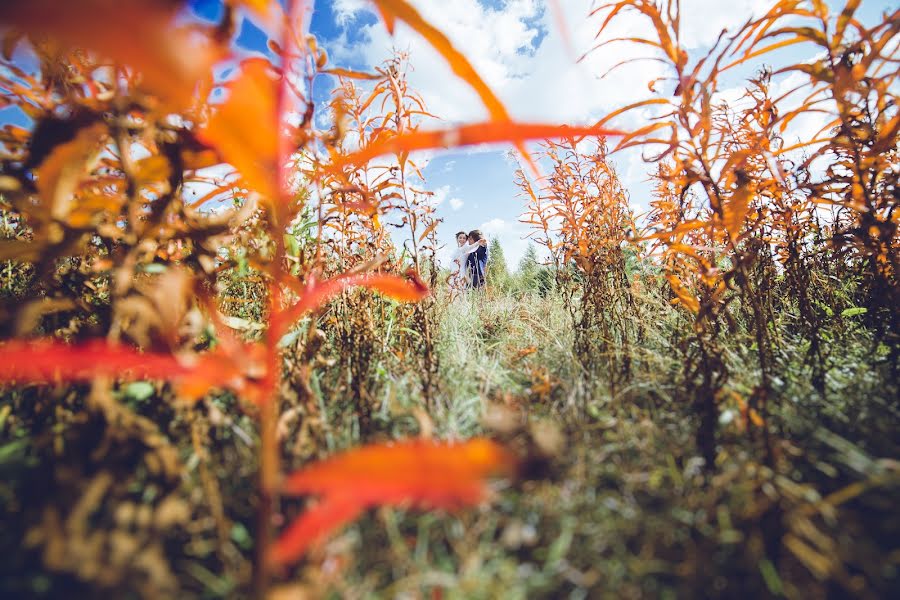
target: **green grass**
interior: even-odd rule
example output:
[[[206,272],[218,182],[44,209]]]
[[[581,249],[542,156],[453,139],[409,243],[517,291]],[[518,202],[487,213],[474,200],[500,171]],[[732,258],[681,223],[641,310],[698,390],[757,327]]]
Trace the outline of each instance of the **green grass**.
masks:
[[[758,440],[738,429],[739,416],[722,426],[718,469],[714,476],[705,475],[693,441],[695,423],[688,406],[677,402],[681,367],[675,333],[686,324],[684,316],[650,292],[638,298],[647,326],[643,341],[634,348],[635,375],[616,398],[607,394],[602,373],[584,374],[572,353],[572,325],[559,297],[508,293],[465,296],[450,303],[442,315],[440,344],[445,409],[433,415],[441,436],[480,434],[479,417],[490,403],[511,401],[529,422],[554,422],[566,438],[546,477],[500,489],[493,505],[454,518],[379,510],[335,544],[350,542],[355,549],[354,569],[344,585],[367,597],[427,597],[438,589],[448,598],[503,598],[814,597],[837,596],[882,597],[897,585],[897,554],[890,554],[900,526],[888,500],[897,493],[897,409],[888,404],[895,387],[865,358],[866,332],[846,335],[829,376],[829,393],[823,398],[812,388],[802,354],[787,343],[778,356],[778,400],[771,418],[779,454],[773,467],[764,466]],[[724,350],[735,390],[747,395],[757,379],[749,335],[737,330]],[[536,395],[529,373],[542,369],[553,375],[551,392]],[[827,494],[857,487],[864,492],[831,506]],[[536,351],[520,358],[517,352],[531,346]]]
[[[386,509],[372,511],[313,552],[286,577],[317,596],[362,598],[580,598],[890,597],[898,585],[900,524],[895,505],[899,490],[897,386],[865,327],[836,321],[827,332],[831,356],[824,395],[812,386],[802,340],[785,332],[776,354],[772,426],[777,456],[766,466],[759,437],[742,430],[736,407],[725,397],[715,473],[705,473],[693,441],[697,422],[683,393],[681,336],[690,320],[653,287],[637,293],[637,313],[644,324],[643,337],[631,345],[633,377],[612,396],[602,367],[588,374],[574,353],[572,319],[560,295],[517,282],[514,275],[506,290],[449,298],[438,289],[436,350],[440,366],[435,406],[425,418],[414,354],[421,337],[409,327],[410,308],[361,296],[358,306],[386,316],[352,344],[366,344],[374,359],[364,387],[373,408],[374,430],[361,432],[346,359],[339,356],[335,307],[319,321],[325,338],[311,372],[309,398],[292,385],[285,387],[282,428],[285,469],[368,440],[417,435],[426,427],[442,439],[491,434],[524,452],[545,448],[543,467],[520,481],[497,483],[491,503],[453,515]],[[115,394],[128,413],[140,417],[109,427],[108,416],[87,404],[86,388],[7,388],[0,400],[0,494],[4,523],[0,551],[10,558],[0,570],[6,597],[121,597],[240,598],[248,595],[255,525],[257,423],[227,394],[191,407],[171,405],[167,388],[133,383]],[[105,495],[59,531],[80,560],[47,564],[41,544],[49,532],[48,510],[64,516],[102,473],[111,475]],[[746,397],[758,379],[751,337],[734,308],[735,327],[722,342],[732,390]],[[89,539],[128,540],[151,550],[138,565],[123,564],[107,546],[83,546]],[[160,446],[171,447],[181,464],[178,477],[160,470]],[[156,528],[165,499],[181,518]],[[292,500],[282,507],[291,516],[302,504]],[[507,421],[484,418],[498,409]],[[84,561],[95,565],[87,574],[77,569]]]

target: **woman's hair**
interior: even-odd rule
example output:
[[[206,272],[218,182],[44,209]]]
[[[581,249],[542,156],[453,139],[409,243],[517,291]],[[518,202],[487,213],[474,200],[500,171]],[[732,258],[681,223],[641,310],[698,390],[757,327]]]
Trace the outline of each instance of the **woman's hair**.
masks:
[[[475,229],[477,230],[473,230],[468,233],[468,237],[474,241],[475,242],[479,241],[482,239],[482,235],[480,231],[480,230]]]
[[[457,238],[461,235],[467,236],[466,232],[464,231],[460,231],[455,234],[455,238]]]

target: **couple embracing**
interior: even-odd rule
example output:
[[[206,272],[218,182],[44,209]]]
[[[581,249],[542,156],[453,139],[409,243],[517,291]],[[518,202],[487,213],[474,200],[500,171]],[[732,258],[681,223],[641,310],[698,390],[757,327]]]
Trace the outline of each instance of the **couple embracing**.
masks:
[[[486,268],[489,257],[487,241],[478,230],[473,230],[467,234],[463,230],[456,234],[457,247],[452,257],[456,267],[453,277],[456,288],[478,289],[484,287]]]

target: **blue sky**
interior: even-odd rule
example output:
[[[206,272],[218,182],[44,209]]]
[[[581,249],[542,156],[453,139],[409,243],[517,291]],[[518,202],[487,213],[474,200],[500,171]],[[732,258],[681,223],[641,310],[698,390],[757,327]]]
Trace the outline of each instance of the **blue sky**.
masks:
[[[592,124],[611,110],[648,96],[647,82],[667,73],[653,62],[633,63],[602,80],[597,76],[621,60],[646,53],[645,49],[628,45],[608,46],[578,63],[576,58],[591,49],[600,19],[589,17],[593,0],[558,0],[567,34],[562,36],[557,19],[544,0],[410,0],[430,22],[441,29],[487,79],[515,117],[529,121]],[[311,28],[336,64],[366,70],[386,59],[394,47],[411,52],[411,85],[422,94],[430,111],[450,123],[473,122],[487,117],[475,95],[451,73],[439,56],[412,31],[401,26],[391,39],[365,0],[318,0]],[[449,246],[455,231],[479,228],[502,242],[510,267],[516,264],[527,246],[528,227],[518,221],[524,205],[513,182],[514,163],[506,158],[507,147],[443,152],[432,158],[424,172],[428,185],[442,201],[437,210],[444,221],[438,232]],[[733,31],[753,15],[761,15],[773,4],[772,0],[682,0],[682,42],[700,57],[725,27]],[[636,149],[612,156],[637,212],[645,210],[650,200],[649,167]],[[744,81],[763,65],[758,63],[736,70],[722,84],[721,100],[738,103]],[[856,17],[865,22],[875,22],[893,4],[885,0],[863,0]],[[626,16],[608,35],[653,35],[644,21]],[[811,58],[815,50],[811,46],[797,45],[773,54],[769,61],[799,61]],[[805,140],[822,125],[822,119],[810,118],[796,121],[785,137]],[[633,115],[630,126],[644,125],[650,114]],[[797,78],[775,83],[776,91],[798,83]],[[844,2],[829,2],[838,11]],[[672,93],[662,85],[661,94]]]
[[[647,97],[647,82],[666,73],[658,63],[634,63],[602,80],[597,76],[619,61],[647,51],[624,45],[606,47],[577,63],[576,58],[592,47],[599,20],[588,18],[592,0],[559,0],[569,42],[561,35],[558,21],[542,0],[410,0],[430,22],[441,29],[487,79],[515,117],[526,121],[565,123],[593,123],[604,114],[627,103]],[[474,93],[451,73],[442,59],[417,35],[401,25],[391,39],[366,0],[316,0],[309,29],[327,49],[332,65],[369,70],[390,56],[394,48],[411,52],[411,86],[422,94],[429,109],[445,122],[425,125],[438,126],[482,120],[487,115]],[[423,173],[439,204],[437,213],[445,220],[437,231],[449,246],[455,231],[479,228],[501,241],[511,267],[515,265],[527,246],[528,228],[517,220],[524,206],[513,183],[514,163],[507,157],[508,147],[493,147],[438,153],[429,158]],[[771,0],[682,0],[682,42],[699,54],[711,44],[722,28],[734,29],[754,14],[759,14],[771,5]],[[638,150],[615,155],[613,159],[638,211],[645,209],[649,200],[648,169]],[[266,34],[249,19],[242,18],[236,43],[240,54],[267,54]],[[735,72],[724,84],[721,96],[724,101],[738,102],[742,80],[762,65],[756,64]],[[190,10],[199,18],[214,20],[222,12],[221,0],[190,0]],[[887,0],[864,0],[857,17],[871,23],[892,6]],[[610,35],[636,35],[646,33],[646,23],[628,16],[620,21]],[[812,57],[813,48],[797,45],[772,56],[771,61],[808,59]],[[334,82],[327,75],[316,82],[315,99],[325,101]],[[797,122],[791,134],[799,139],[816,130],[819,121]],[[1,109],[0,123],[28,124],[15,110]],[[632,127],[645,123],[650,114],[632,116]]]

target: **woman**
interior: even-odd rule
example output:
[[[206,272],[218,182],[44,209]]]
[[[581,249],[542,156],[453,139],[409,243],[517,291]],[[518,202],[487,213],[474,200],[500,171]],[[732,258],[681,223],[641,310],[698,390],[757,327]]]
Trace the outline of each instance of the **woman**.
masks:
[[[475,240],[470,242],[468,235],[464,231],[456,232],[456,239],[458,246],[453,253],[452,259],[456,266],[455,270],[451,276],[454,288],[461,289],[471,287],[471,282],[468,271],[465,267],[467,259],[470,254],[475,252],[481,247],[486,246],[486,240]]]

